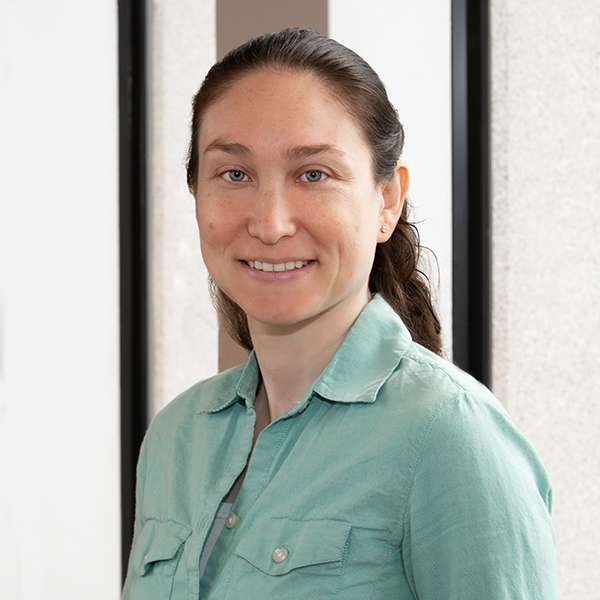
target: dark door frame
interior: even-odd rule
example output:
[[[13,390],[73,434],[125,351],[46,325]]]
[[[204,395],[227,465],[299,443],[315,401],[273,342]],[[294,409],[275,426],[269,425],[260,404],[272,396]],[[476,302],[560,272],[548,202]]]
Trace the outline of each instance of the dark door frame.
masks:
[[[118,0],[119,114],[120,271],[120,332],[121,432],[121,486],[122,576],[124,580],[133,535],[135,500],[135,473],[139,449],[147,426],[148,382],[147,312],[147,222],[146,155],[146,18],[144,0]]]
[[[491,244],[490,87],[489,0],[452,0],[452,76],[453,234],[453,358],[456,363],[487,386],[491,385]]]

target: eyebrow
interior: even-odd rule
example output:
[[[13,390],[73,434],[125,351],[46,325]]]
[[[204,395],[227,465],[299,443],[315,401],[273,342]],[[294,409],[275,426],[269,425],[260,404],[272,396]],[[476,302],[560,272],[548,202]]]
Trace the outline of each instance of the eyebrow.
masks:
[[[209,144],[204,151],[204,155],[212,151],[219,151],[234,155],[246,157],[253,157],[253,152],[247,147],[238,143],[229,143],[219,139],[217,139]]]
[[[328,152],[332,152],[339,155],[345,155],[346,153],[332,145],[328,144],[319,144],[321,145],[307,146],[298,146],[287,149],[284,154],[287,158],[292,160],[296,159],[305,158],[319,154]]]
[[[296,146],[286,149],[283,154],[288,160],[295,160],[303,158],[307,158],[315,155],[327,152],[332,152],[339,155],[345,155],[345,152],[329,144],[319,144],[310,146]],[[254,156],[252,150],[242,144],[225,142],[219,138],[210,143],[204,151],[204,154],[214,151],[218,151],[233,155],[249,158]]]

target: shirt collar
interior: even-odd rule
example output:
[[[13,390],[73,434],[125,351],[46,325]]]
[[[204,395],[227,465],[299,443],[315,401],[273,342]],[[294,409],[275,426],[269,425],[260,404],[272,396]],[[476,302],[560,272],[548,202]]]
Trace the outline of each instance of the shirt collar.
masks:
[[[396,368],[412,341],[410,334],[398,315],[380,295],[376,294],[360,314],[332,359],[295,408],[289,412],[288,416],[300,412],[314,393],[327,401],[345,403],[371,403],[375,401],[378,391]],[[218,412],[243,399],[248,409],[253,404],[260,377],[260,373],[254,352],[252,352],[247,363],[208,380],[202,385],[202,399],[199,413]]]
[[[254,351],[252,351],[247,362],[243,365],[238,366],[205,381],[202,385],[202,396],[200,400],[200,409],[197,413],[210,413],[222,410],[241,400],[245,402],[246,407],[250,408],[253,404],[260,377],[260,373]]]
[[[347,403],[371,403],[375,401],[378,391],[395,369],[412,342],[410,334],[400,318],[382,296],[376,294],[359,316],[351,328],[343,342],[329,364],[314,384],[314,392],[325,399],[336,402]]]

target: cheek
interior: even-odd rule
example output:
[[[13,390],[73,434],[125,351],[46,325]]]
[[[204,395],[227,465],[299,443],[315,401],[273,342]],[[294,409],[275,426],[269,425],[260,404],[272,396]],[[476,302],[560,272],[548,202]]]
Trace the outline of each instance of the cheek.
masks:
[[[336,214],[331,214],[329,220],[332,229],[334,229],[347,246],[355,250],[363,248],[370,253],[370,249],[376,245],[379,226],[379,198],[370,187],[366,186],[352,194],[348,194],[340,205],[344,210]]]
[[[199,228],[200,235],[202,242],[219,243],[224,243],[231,239],[239,230],[243,223],[243,218],[232,201],[221,197],[217,198],[207,196],[198,198],[196,204],[196,216]]]

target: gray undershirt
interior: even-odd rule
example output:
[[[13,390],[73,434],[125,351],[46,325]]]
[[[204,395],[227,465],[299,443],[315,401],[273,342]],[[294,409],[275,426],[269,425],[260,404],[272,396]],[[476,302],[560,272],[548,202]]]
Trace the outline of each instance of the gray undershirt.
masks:
[[[222,502],[218,512],[214,520],[200,558],[200,579],[203,576],[207,563],[216,543],[216,542],[224,527],[226,519],[230,512],[234,502]]]

